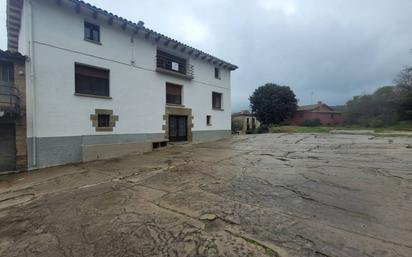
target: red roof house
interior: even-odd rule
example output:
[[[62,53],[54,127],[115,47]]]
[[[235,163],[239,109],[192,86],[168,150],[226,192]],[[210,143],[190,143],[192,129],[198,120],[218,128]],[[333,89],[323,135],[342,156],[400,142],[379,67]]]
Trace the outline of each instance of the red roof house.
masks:
[[[327,125],[329,126],[334,125],[338,125],[342,124],[344,120],[342,112],[336,111],[331,107],[321,102],[317,102],[319,103],[313,105],[309,105],[299,106],[294,114],[289,118],[287,122],[291,125],[302,125],[306,121],[314,120],[319,119],[322,125]]]

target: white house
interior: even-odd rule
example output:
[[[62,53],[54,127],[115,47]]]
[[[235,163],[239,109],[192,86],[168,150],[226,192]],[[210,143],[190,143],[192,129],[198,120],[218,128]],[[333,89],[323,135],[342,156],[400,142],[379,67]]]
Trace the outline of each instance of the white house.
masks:
[[[217,139],[230,136],[231,122],[230,97],[231,93],[230,76],[236,66],[145,27],[142,21],[135,23],[79,0],[7,0],[8,49],[26,56],[25,76],[26,84],[27,163],[29,169],[113,157],[133,152],[142,152],[161,145],[166,141],[199,141]]]

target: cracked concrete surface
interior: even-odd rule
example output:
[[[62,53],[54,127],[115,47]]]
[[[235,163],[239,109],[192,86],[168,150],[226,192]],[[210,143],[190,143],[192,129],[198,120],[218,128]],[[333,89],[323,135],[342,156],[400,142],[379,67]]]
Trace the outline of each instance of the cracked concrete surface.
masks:
[[[106,161],[50,168],[28,173],[0,177],[0,256],[83,256],[243,256],[322,257],[329,256],[412,257],[412,150],[406,147],[412,143],[412,138],[401,137],[387,138],[361,135],[317,134],[266,134],[235,137],[231,139],[192,145],[173,146],[161,151]]]

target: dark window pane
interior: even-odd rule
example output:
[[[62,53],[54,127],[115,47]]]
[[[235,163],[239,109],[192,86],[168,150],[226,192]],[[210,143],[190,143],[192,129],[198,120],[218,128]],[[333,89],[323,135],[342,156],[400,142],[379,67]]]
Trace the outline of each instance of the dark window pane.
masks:
[[[222,94],[220,93],[213,92],[212,95],[212,107],[216,109],[220,109],[222,108],[222,104],[221,97],[222,99]]]
[[[101,96],[109,96],[109,70],[100,69],[82,65],[76,64],[75,69],[75,93],[94,95]]]
[[[90,39],[91,37],[91,32],[90,28],[86,27],[85,28],[85,37],[86,39]]]
[[[215,68],[215,78],[220,79],[220,70],[217,68]]]
[[[110,127],[110,115],[106,114],[98,114],[98,127]]]
[[[182,96],[181,98],[182,92],[182,86],[168,83],[166,85],[166,103],[173,104],[182,104]]]
[[[86,22],[84,24],[84,29],[85,39],[97,42],[100,42],[100,30],[99,26]]]
[[[92,39],[92,40],[97,41],[99,41],[99,32],[95,30],[94,29],[92,36],[93,34]]]
[[[0,62],[0,81],[11,82],[15,81],[14,80],[14,68],[12,63],[4,62]]]

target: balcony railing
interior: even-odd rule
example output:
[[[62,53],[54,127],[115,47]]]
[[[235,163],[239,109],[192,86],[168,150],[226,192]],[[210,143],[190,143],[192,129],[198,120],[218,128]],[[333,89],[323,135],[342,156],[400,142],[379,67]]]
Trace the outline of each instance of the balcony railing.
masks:
[[[157,56],[156,57],[156,63],[157,71],[169,74],[174,75],[188,79],[193,79],[194,75],[194,69],[193,65],[188,64],[186,60],[178,57],[173,57],[172,55],[161,53],[163,52],[158,52]]]
[[[0,81],[0,112],[4,112],[4,114],[16,115],[19,114],[20,110],[20,101],[19,92],[12,82],[8,82]]]

